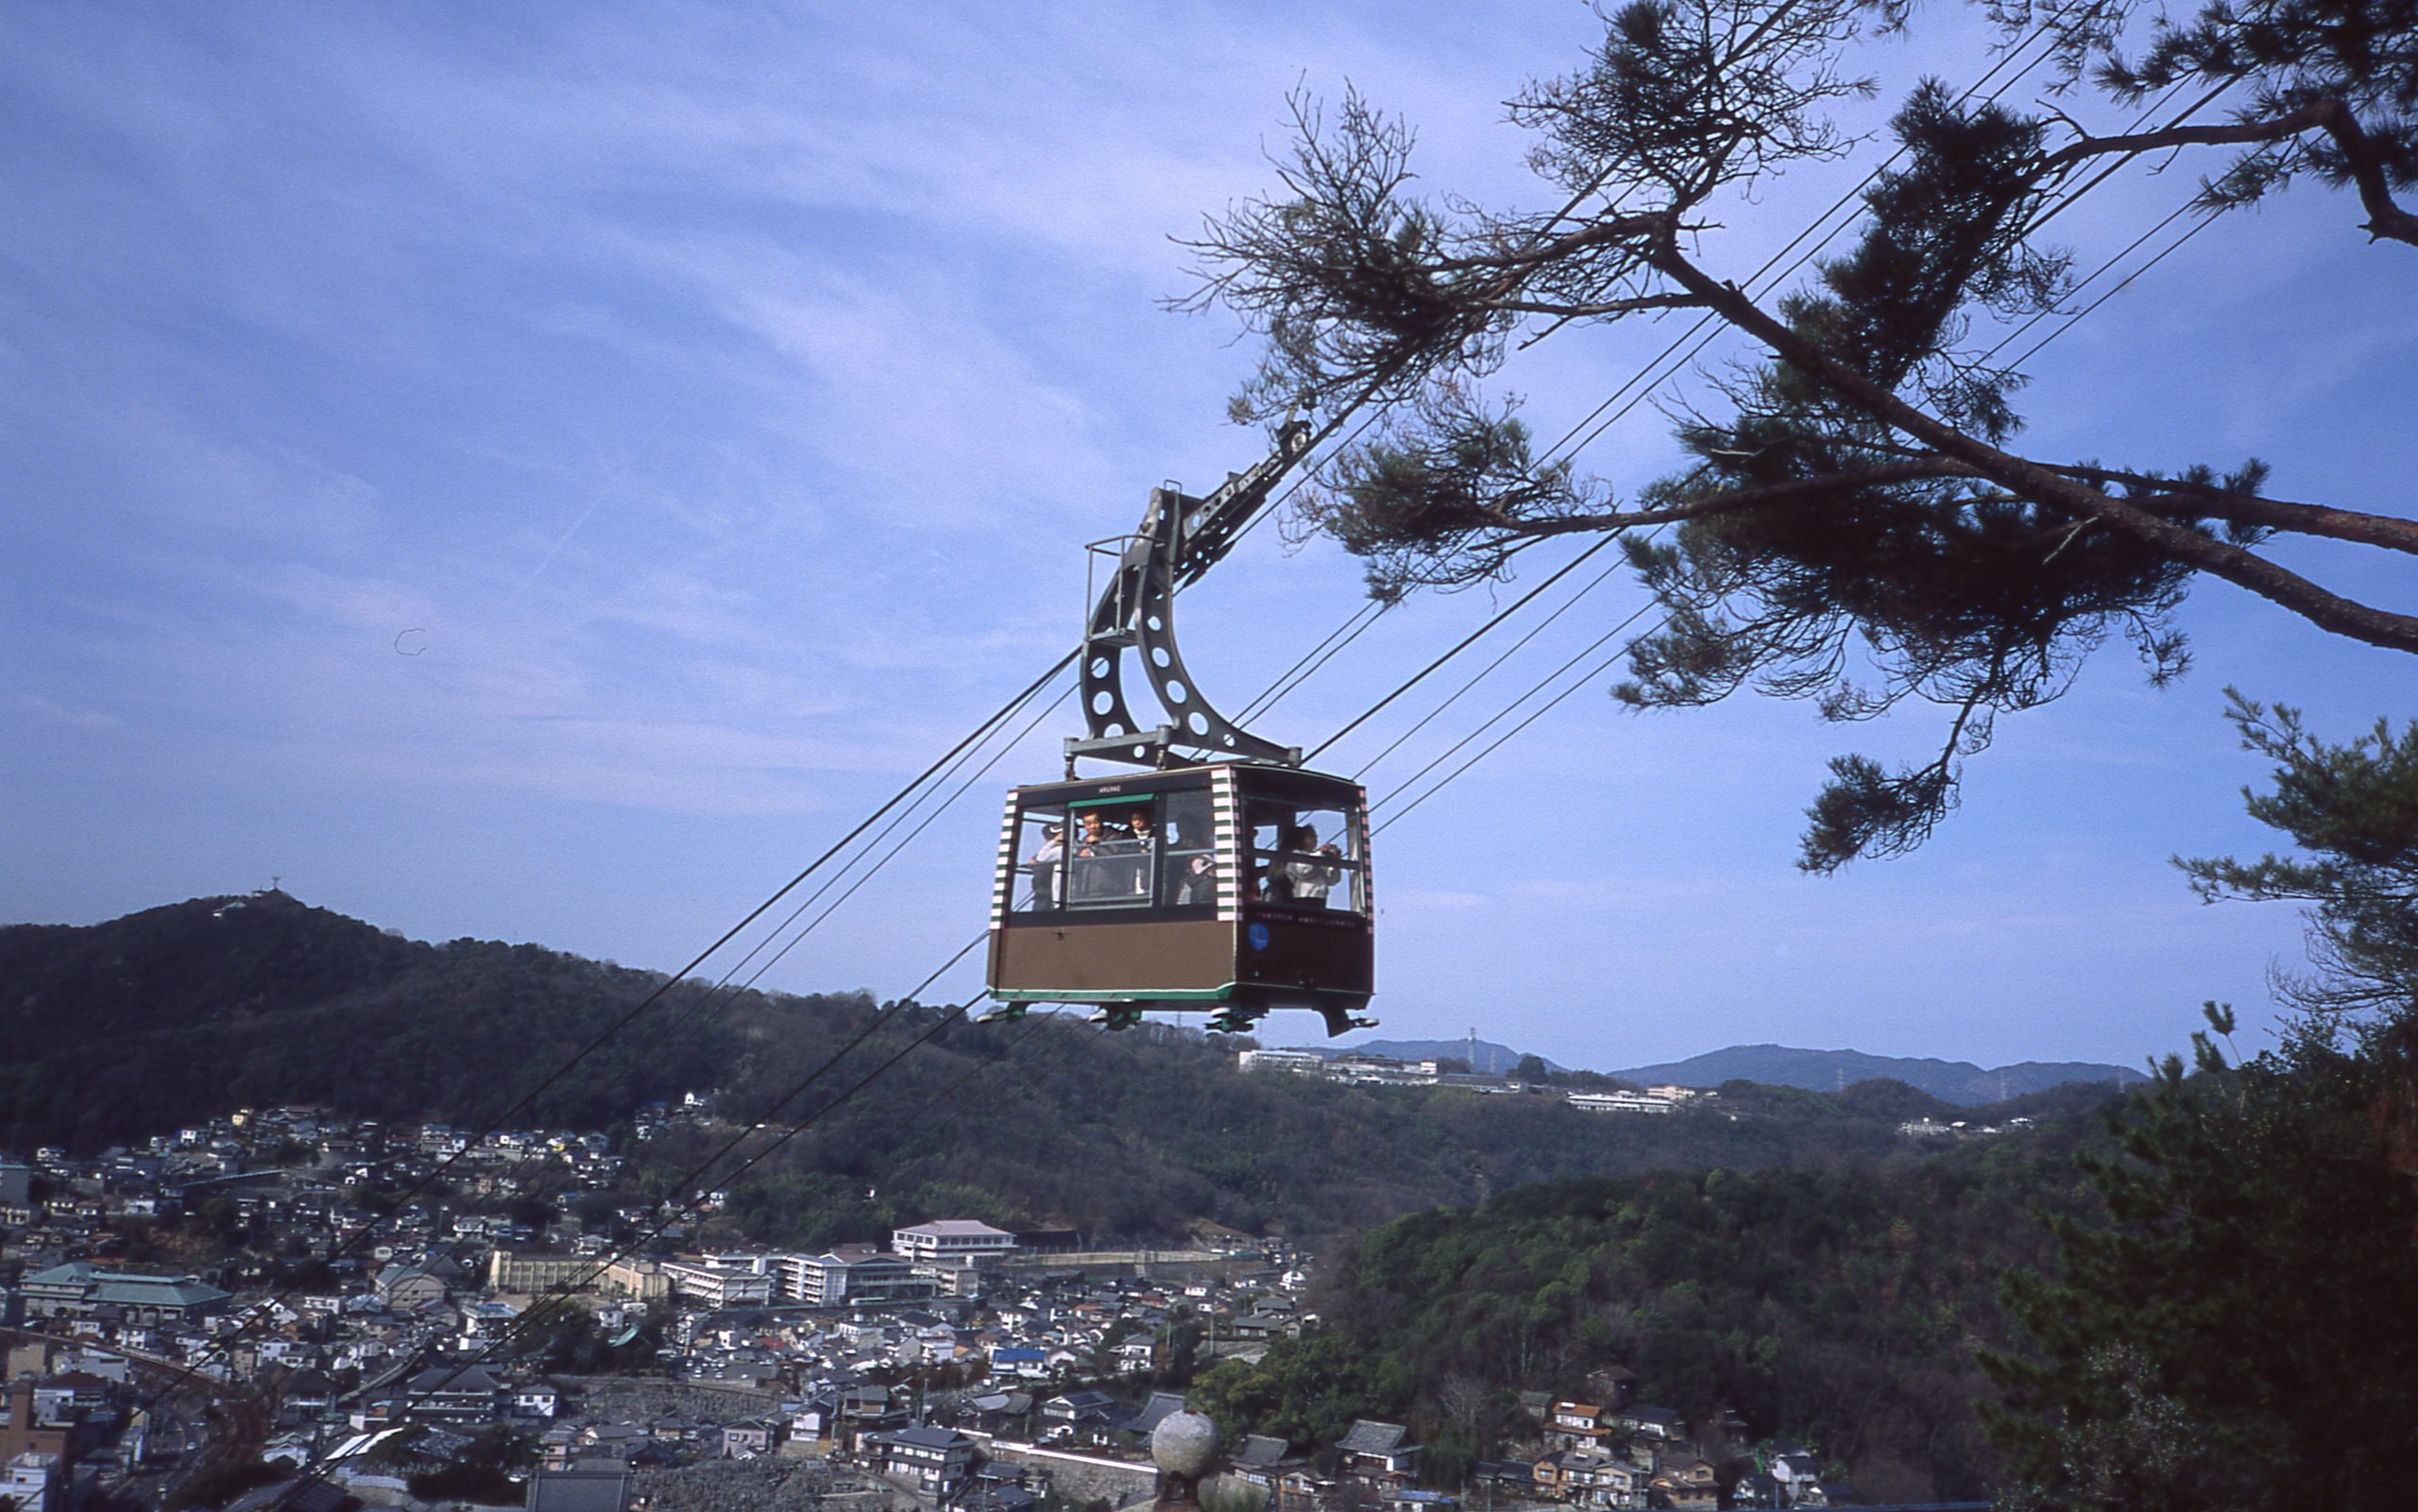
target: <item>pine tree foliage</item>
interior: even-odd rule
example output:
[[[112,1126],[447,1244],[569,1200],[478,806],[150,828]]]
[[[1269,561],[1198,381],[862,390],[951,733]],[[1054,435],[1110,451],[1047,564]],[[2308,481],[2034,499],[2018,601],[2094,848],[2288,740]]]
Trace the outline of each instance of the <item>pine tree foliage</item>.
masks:
[[[2350,1014],[2364,1030],[2392,1025],[2418,1003],[2418,722],[2395,734],[2383,720],[2356,740],[2331,745],[2309,734],[2297,709],[2259,705],[2230,689],[2231,716],[2246,748],[2275,760],[2273,791],[2245,794],[2251,815],[2292,840],[2307,859],[2268,854],[2250,863],[2223,858],[2179,862],[2205,900],[2299,901],[2309,906],[2308,943],[2317,974],[2282,979],[2286,997],[2307,1011]]]
[[[2249,795],[2251,812],[2293,841],[2298,855],[2181,862],[2205,897],[2301,900],[2309,906],[2315,969],[2291,983],[2300,1011],[2279,1047],[2244,1060],[2219,1048],[2235,1026],[2230,1010],[2209,1005],[2210,1031],[2195,1037],[2191,1065],[2175,1057],[2115,1125],[2118,1151],[2083,1159],[2104,1215],[2055,1220],[2062,1264],[2055,1278],[2018,1280],[2010,1297],[2036,1349],[1987,1361],[2006,1393],[1993,1428],[2017,1471],[2016,1508],[2403,1507],[2418,1470],[2418,894],[2409,886],[2418,831],[2418,730],[2376,729],[2341,745],[2314,738],[2296,712],[2236,697],[2234,718],[2247,746],[2275,762],[2272,789]]]
[[[2199,156],[2207,212],[2251,204],[2305,175],[2357,194],[2370,237],[2418,246],[2418,222],[2394,200],[2418,179],[2411,0],[2290,0],[2151,18],[2123,0],[1995,0],[2011,43],[2047,33],[2069,84],[2129,105],[2174,86],[2245,101],[2232,114],[2127,133],[2091,134],[2060,109],[2016,109],[1925,81],[1899,104],[1886,134],[1896,152],[1864,190],[1859,235],[1792,291],[1762,300],[1709,269],[1706,249],[1780,174],[1856,149],[1832,112],[1874,88],[1853,66],[1873,31],[1915,25],[1912,8],[1841,0],[1636,0],[1603,10],[1604,37],[1570,75],[1531,84],[1511,104],[1551,208],[1510,212],[1421,193],[1410,128],[1354,93],[1333,115],[1301,96],[1277,189],[1210,218],[1196,243],[1200,281],[1179,307],[1229,309],[1265,339],[1260,366],[1234,401],[1238,420],[1271,420],[1307,403],[1374,402],[1383,421],[1323,466],[1295,520],[1362,555],[1377,596],[1498,580],[1525,546],[1571,532],[1626,532],[1631,563],[1668,618],[1637,643],[1616,697],[1641,708],[1700,705],[1745,689],[1811,701],[1830,720],[1863,721],[1912,701],[1947,711],[1935,756],[1906,768],[1842,756],[1812,813],[1801,863],[1815,872],[1916,846],[1954,805],[1962,761],[1988,744],[1995,718],[2058,698],[2094,650],[2120,638],[2159,683],[2188,665],[2178,612],[2194,579],[2213,574],[2334,634],[2418,652],[2418,617],[2355,601],[2283,564],[2270,545],[2279,535],[2316,536],[2384,552],[2418,552],[2418,524],[2399,516],[2273,498],[2258,460],[2045,458],[2018,451],[2026,374],[1978,348],[1981,323],[2063,309],[2070,261],[2044,233],[2062,198],[2108,167],[2155,151]],[[1521,346],[1560,330],[1653,318],[1699,311],[1769,353],[1675,417],[1688,465],[1626,498],[1536,448],[1513,399],[1486,391]]]

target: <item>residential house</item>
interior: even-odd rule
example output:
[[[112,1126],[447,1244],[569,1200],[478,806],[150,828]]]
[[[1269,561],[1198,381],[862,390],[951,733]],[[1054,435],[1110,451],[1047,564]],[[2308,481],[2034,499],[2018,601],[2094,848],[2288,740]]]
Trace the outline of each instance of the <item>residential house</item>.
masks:
[[[539,1470],[531,1476],[525,1494],[524,1512],[628,1512],[633,1497],[634,1476],[625,1469],[584,1468],[565,1470]]]
[[[1568,1400],[1557,1400],[1551,1403],[1544,1423],[1544,1436],[1548,1443],[1563,1449],[1579,1450],[1598,1450],[1608,1441],[1610,1431],[1605,1420],[1605,1409],[1599,1404]]]
[[[331,1378],[318,1369],[305,1368],[289,1374],[281,1384],[282,1402],[285,1407],[304,1420],[316,1419],[333,1411],[337,1395],[335,1385]]]
[[[427,1268],[401,1265],[390,1265],[380,1271],[374,1283],[375,1294],[387,1307],[398,1312],[411,1312],[446,1300],[447,1285],[441,1278]]]
[[[1529,1462],[1508,1460],[1505,1461],[1477,1461],[1472,1467],[1469,1483],[1472,1487],[1485,1490],[1490,1498],[1508,1501],[1530,1500],[1537,1495],[1533,1465]]]
[[[1008,1482],[977,1482],[955,1501],[953,1512],[1034,1512],[1039,1504],[1039,1496],[1028,1487]]]
[[[1686,1438],[1688,1430],[1686,1419],[1671,1409],[1649,1405],[1633,1405],[1618,1409],[1609,1419],[1613,1427],[1626,1429],[1642,1438],[1671,1442]]]
[[[1059,1395],[1044,1401],[1038,1412],[1044,1439],[1072,1439],[1095,1442],[1108,1433],[1123,1416],[1115,1401],[1100,1391],[1085,1389]]]
[[[1548,1453],[1530,1464],[1530,1482],[1537,1495],[1549,1500],[1558,1501],[1567,1500],[1567,1487],[1563,1475],[1563,1465],[1570,1452],[1557,1450]]]
[[[1420,1446],[1409,1441],[1405,1426],[1361,1419],[1337,1444],[1338,1471],[1345,1479],[1378,1485],[1406,1481],[1413,1477]]]
[[[1184,1410],[1184,1396],[1179,1392],[1154,1391],[1128,1425],[1128,1431],[1147,1443],[1149,1437],[1166,1419]]]
[[[1252,1435],[1246,1436],[1231,1462],[1231,1473],[1274,1497],[1284,1474],[1305,1466],[1306,1460],[1293,1451],[1286,1439],[1268,1436]]]
[[[925,1494],[939,1500],[952,1498],[964,1482],[973,1461],[974,1439],[949,1429],[915,1426],[872,1435],[866,1442],[870,1459],[882,1473],[909,1483]]]
[[[1776,1448],[1765,1469],[1781,1489],[1783,1504],[1793,1504],[1801,1499],[1800,1490],[1814,1487],[1819,1480],[1819,1465],[1812,1454],[1804,1452],[1780,1449]]]
[[[785,1425],[775,1419],[759,1417],[725,1425],[722,1431],[722,1456],[725,1458],[751,1458],[775,1453],[786,1437]]]
[[[1621,1509],[1643,1507],[1646,1504],[1646,1470],[1629,1461],[1599,1451],[1571,1451],[1563,1453],[1560,1473],[1561,1499],[1574,1505],[1592,1509]]]
[[[1698,1455],[1681,1453],[1665,1460],[1649,1481],[1649,1492],[1658,1504],[1689,1512],[1711,1512],[1718,1504],[1717,1471],[1711,1462]]]
[[[461,1367],[436,1366],[413,1376],[404,1388],[404,1407],[413,1419],[484,1423],[493,1418],[505,1391],[504,1384],[484,1366],[474,1364]]]
[[[1048,1368],[1046,1351],[1037,1348],[999,1346],[993,1349],[990,1354],[991,1373],[994,1377],[1012,1376],[1037,1380],[1047,1375]]]
[[[1305,1466],[1286,1472],[1279,1480],[1275,1506],[1277,1512],[1324,1512],[1338,1490],[1338,1483],[1317,1476],[1309,1467]]]

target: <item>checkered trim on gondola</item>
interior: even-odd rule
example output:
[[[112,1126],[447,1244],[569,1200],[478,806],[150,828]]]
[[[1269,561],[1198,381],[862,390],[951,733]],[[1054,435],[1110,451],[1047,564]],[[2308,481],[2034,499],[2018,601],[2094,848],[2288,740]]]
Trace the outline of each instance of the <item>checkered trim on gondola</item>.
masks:
[[[1355,854],[1358,858],[1361,896],[1359,901],[1366,917],[1373,920],[1376,911],[1373,897],[1373,867],[1371,850],[1371,829],[1366,788],[1355,788],[1355,801],[1353,812],[1353,823],[1356,837]]]
[[[1003,928],[1013,903],[1017,877],[1016,845],[1019,795],[1013,791],[1007,799],[995,873],[995,883],[991,926],[994,931]]]
[[[1217,918],[1221,922],[1238,922],[1241,916],[1242,890],[1250,862],[1246,851],[1248,838],[1243,822],[1241,798],[1232,765],[1214,768],[1211,786],[1214,847],[1218,865],[1216,893]]]

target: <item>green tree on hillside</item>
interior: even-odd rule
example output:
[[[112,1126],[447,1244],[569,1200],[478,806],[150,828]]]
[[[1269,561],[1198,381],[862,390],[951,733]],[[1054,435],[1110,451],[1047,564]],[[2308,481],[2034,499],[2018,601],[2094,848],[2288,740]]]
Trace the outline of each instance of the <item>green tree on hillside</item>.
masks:
[[[2182,863],[2208,897],[2295,898],[2308,903],[2315,971],[2290,984],[2300,1011],[2279,1047],[2244,1059],[2222,1052],[2234,1015],[2212,1005],[2189,1066],[2174,1057],[2117,1126],[2120,1151],[2084,1164],[2105,1206],[2103,1217],[2060,1222],[2060,1274],[2018,1281],[2011,1297],[2036,1348],[1987,1361],[2007,1395],[1992,1424],[2019,1475],[2013,1506],[2111,1509],[2402,1507],[2418,1474],[2418,1063],[2411,1053],[2418,1013],[2418,724],[2333,746],[2311,737],[2294,712],[2237,700],[2233,715],[2247,746],[2274,761],[2273,789],[2251,797],[2251,811],[2294,841],[2297,856]]]

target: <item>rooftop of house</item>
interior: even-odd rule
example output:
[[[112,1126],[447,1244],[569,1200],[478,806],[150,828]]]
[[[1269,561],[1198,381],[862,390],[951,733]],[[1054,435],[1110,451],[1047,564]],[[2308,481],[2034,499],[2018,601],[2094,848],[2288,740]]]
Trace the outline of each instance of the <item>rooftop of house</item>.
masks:
[[[1393,1454],[1413,1447],[1405,1443],[1408,1432],[1404,1426],[1367,1419],[1357,1420],[1337,1446],[1342,1453],[1379,1455]]]
[[[527,1512],[625,1512],[631,1499],[632,1476],[622,1469],[583,1469],[559,1471],[538,1471],[531,1477],[523,1504]]]

